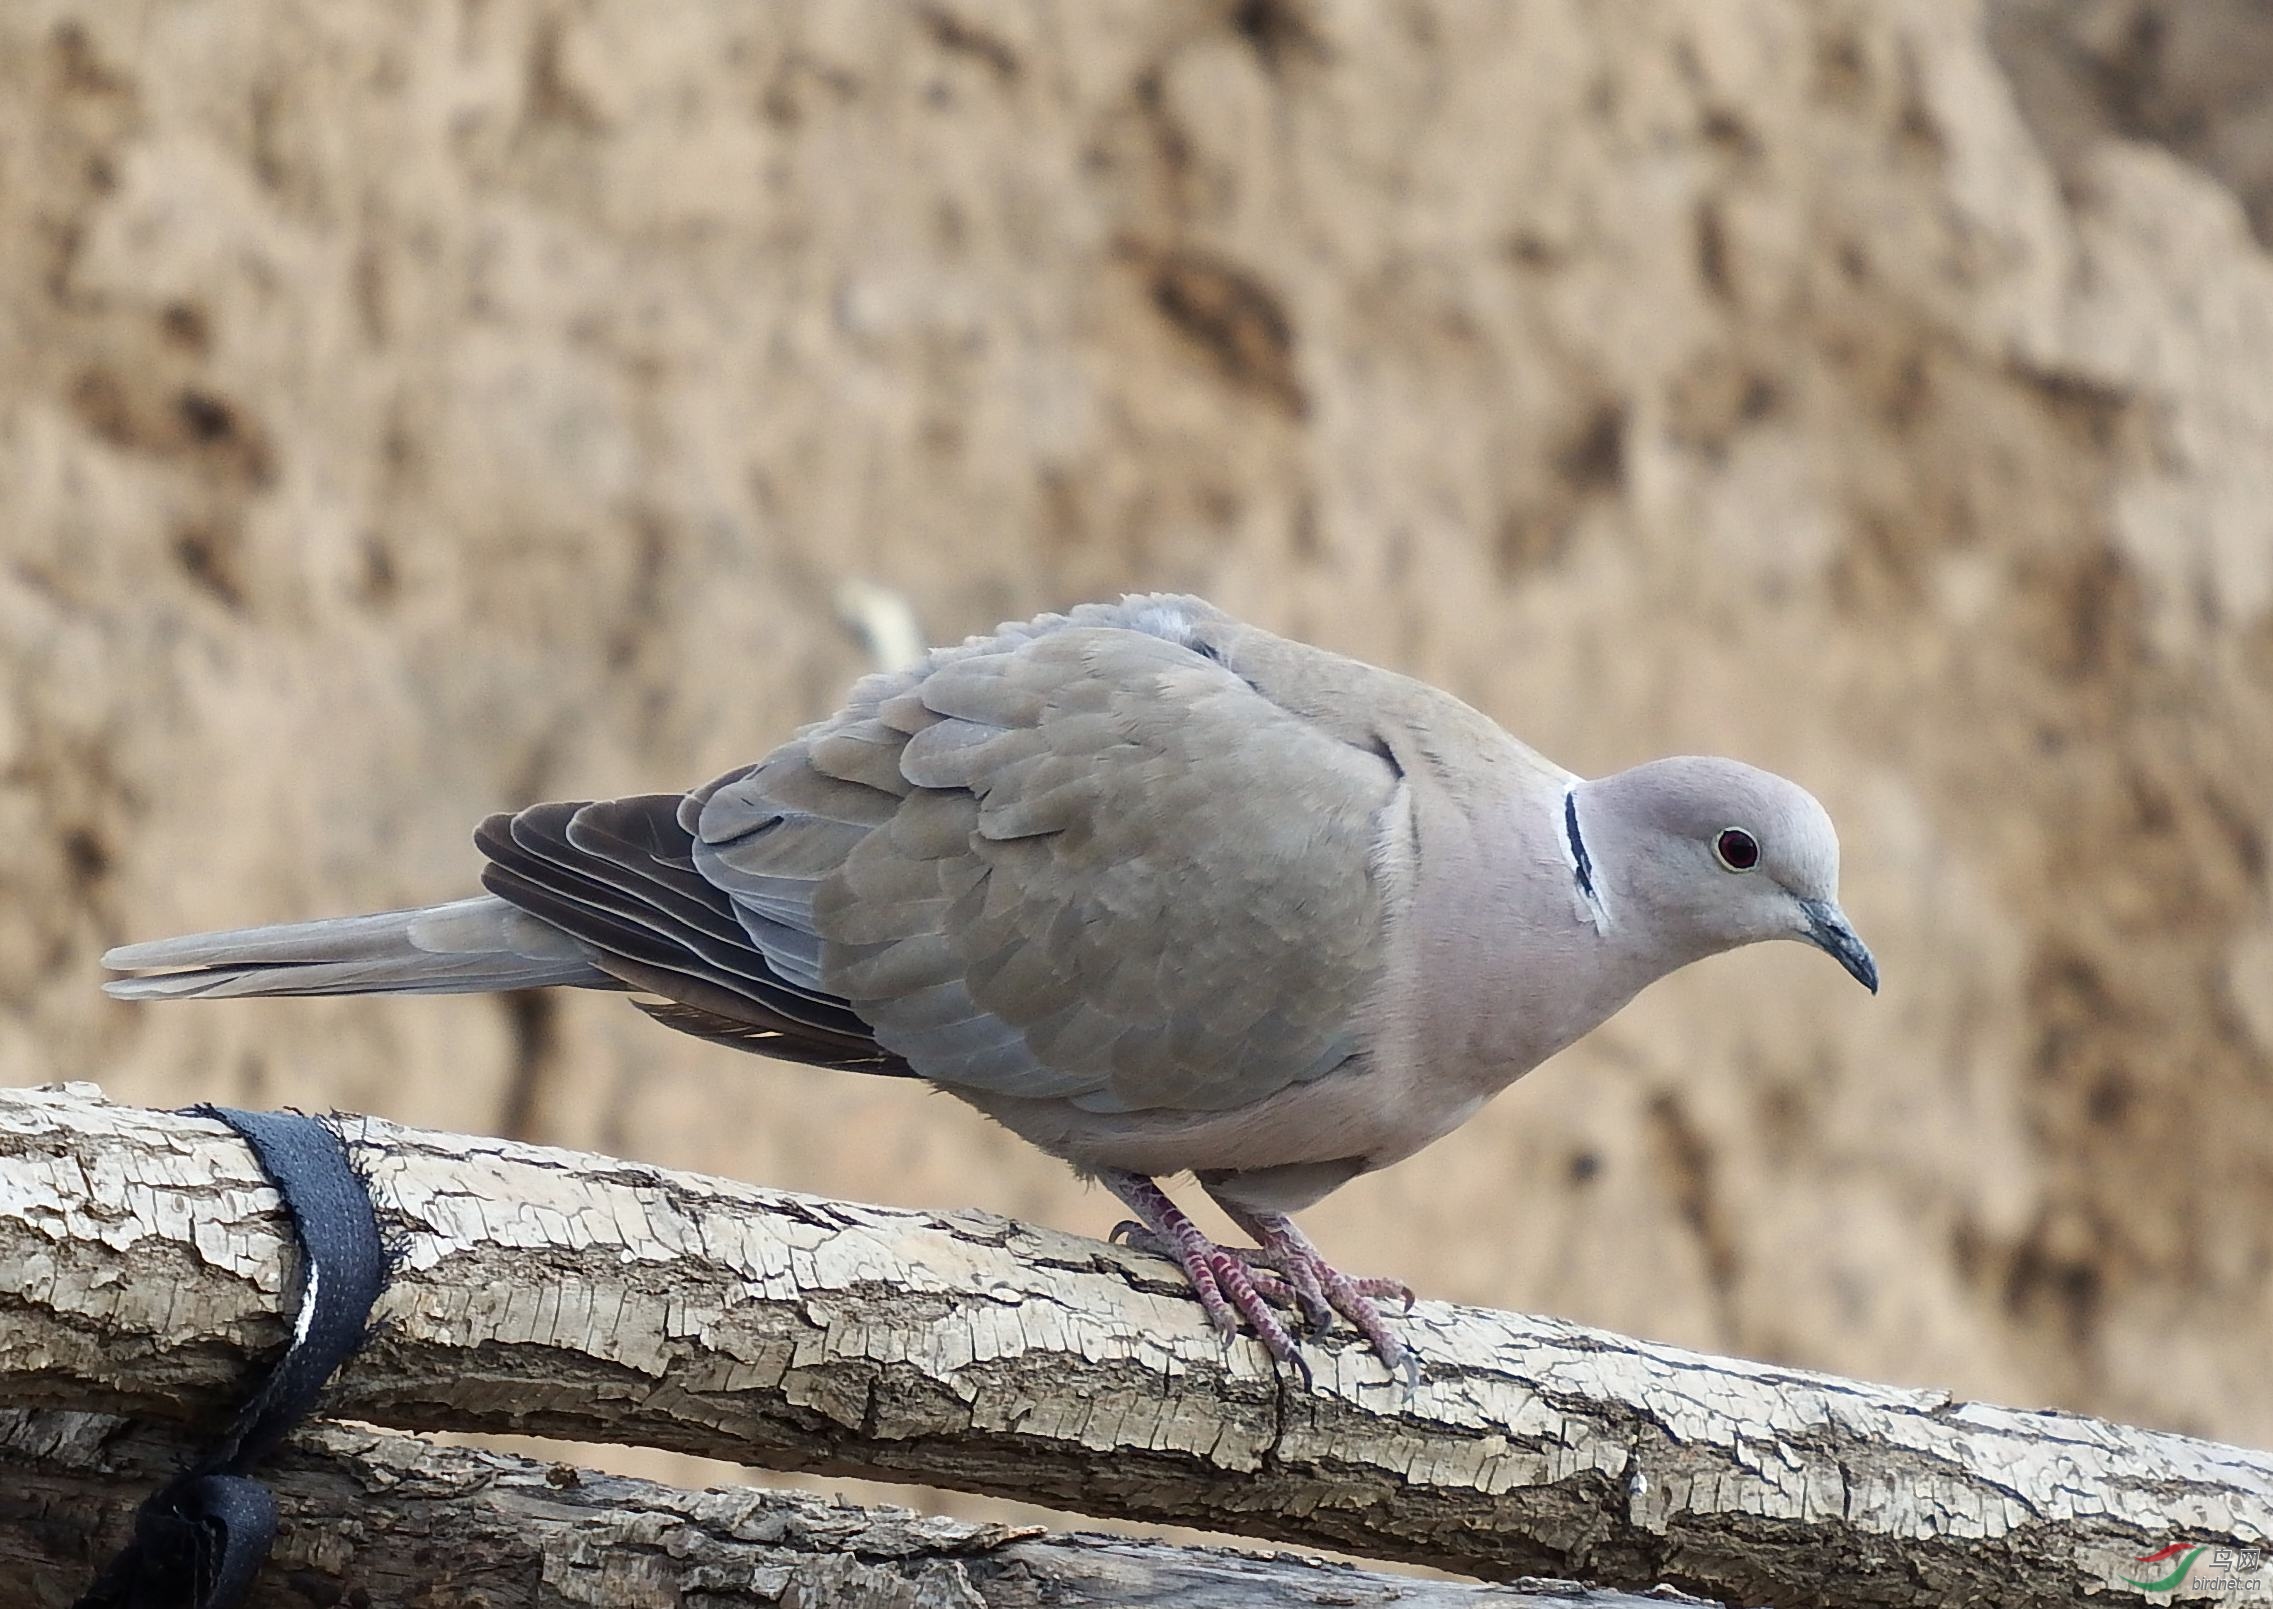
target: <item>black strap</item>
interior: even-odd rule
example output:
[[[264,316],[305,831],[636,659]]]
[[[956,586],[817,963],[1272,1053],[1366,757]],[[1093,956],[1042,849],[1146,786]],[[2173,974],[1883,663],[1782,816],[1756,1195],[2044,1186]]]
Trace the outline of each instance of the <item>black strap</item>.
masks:
[[[302,1248],[302,1278],[290,1346],[213,1447],[141,1505],[131,1542],[106,1567],[75,1609],[229,1609],[245,1595],[276,1537],[277,1511],[272,1495],[247,1473],[310,1410],[331,1374],[365,1340],[369,1312],[386,1279],[387,1263],[367,1188],[331,1127],[295,1113],[253,1113],[202,1104],[189,1114],[217,1119],[241,1134],[282,1197]]]

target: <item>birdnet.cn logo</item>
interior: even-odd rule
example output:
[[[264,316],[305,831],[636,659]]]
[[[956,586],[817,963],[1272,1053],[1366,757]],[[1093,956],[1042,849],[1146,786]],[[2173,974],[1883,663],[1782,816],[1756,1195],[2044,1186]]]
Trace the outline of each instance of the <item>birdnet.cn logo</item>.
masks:
[[[2273,1572],[2264,1568],[2273,1554],[2261,1549],[2245,1549],[2178,1542],[2129,1560],[2114,1573],[2125,1583],[2146,1592],[2182,1592],[2189,1597],[2273,1601]]]

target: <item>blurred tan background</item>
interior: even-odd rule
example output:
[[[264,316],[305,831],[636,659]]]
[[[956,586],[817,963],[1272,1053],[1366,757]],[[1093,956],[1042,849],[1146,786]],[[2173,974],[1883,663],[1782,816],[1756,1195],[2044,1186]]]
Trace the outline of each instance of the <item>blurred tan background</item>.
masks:
[[[1687,750],[1727,751],[1794,774],[1826,799],[1847,840],[1847,902],[1889,979],[1877,1002],[1797,946],[1725,957],[1671,980],[1421,1160],[1351,1187],[1305,1220],[1344,1267],[1408,1275],[1426,1294],[1561,1315],[1688,1344],[2273,1445],[2273,317],[2273,18],[2243,0],[1607,0],[739,5],[10,0],[0,22],[0,1079],[98,1078],[122,1100],[344,1106],[857,1198],[991,1209],[1101,1233],[1115,1208],[951,1102],[887,1082],[774,1067],[659,1030],[610,997],[118,1006],[95,992],[105,945],[175,931],[423,902],[473,887],[472,823],[502,806],[698,783],[823,712],[868,660],[833,601],[853,577],[899,591],[935,641],[1126,588],[1190,588],[1263,623],[1438,681],[1581,771]]]

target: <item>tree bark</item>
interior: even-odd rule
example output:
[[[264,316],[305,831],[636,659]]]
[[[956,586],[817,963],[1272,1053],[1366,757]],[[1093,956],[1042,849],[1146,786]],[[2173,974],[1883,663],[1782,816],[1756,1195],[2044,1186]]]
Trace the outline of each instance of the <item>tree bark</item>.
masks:
[[[345,1119],[345,1132],[402,1254],[372,1342],[339,1375],[332,1411],[401,1428],[506,1431],[638,1443],[767,1465],[995,1493],[1123,1519],[1179,1523],[1487,1575],[1572,1577],[1635,1592],[1666,1581],[1713,1599],[1818,1606],[2070,1603],[2092,1591],[2137,1600],[2123,1567],[2174,1539],[2262,1549],[2273,1537],[2273,1457],[2059,1413],[2013,1411],[1643,1343],[1552,1321],[1426,1304],[1401,1322],[1426,1371],[1412,1396],[1346,1336],[1314,1348],[1315,1387],[1278,1374],[1252,1342],[1222,1349],[1165,1262],[996,1218],[846,1205],[547,1149]],[[0,1397],[17,1406],[216,1420],[281,1336],[291,1250],[279,1207],[241,1144],[218,1123],[109,1105],[85,1085],[0,1094]]]
[[[1492,1587],[1381,1574],[1321,1560],[943,1519],[892,1508],[864,1509],[806,1494],[741,1487],[697,1492],[353,1425],[307,1426],[267,1475],[287,1519],[247,1609],[331,1609],[340,1604],[481,1604],[487,1609],[652,1609],[757,1604],[874,1606],[878,1609],[1070,1609],[1159,1603],[1199,1609],[1374,1609],[1714,1609],[1698,1600],[1587,1591],[1562,1583]],[[181,1464],[183,1439],[107,1416],[44,1410],[0,1411],[0,1609],[57,1609],[128,1535],[134,1503]]]

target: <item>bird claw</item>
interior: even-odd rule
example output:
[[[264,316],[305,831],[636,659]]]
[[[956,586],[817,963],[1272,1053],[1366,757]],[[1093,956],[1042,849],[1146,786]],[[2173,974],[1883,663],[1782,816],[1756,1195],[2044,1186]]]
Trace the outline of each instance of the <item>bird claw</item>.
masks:
[[[1284,1215],[1235,1214],[1262,1244],[1260,1255],[1285,1272],[1292,1285],[1312,1293],[1321,1305],[1345,1318],[1364,1338],[1386,1367],[1405,1376],[1409,1396],[1418,1389],[1419,1371],[1416,1356],[1391,1333],[1372,1298],[1398,1298],[1409,1313],[1415,1302],[1410,1288],[1395,1280],[1350,1277],[1333,1268]]]
[[[1212,1246],[1198,1255],[1221,1306],[1210,1311],[1210,1318],[1228,1341],[1237,1334],[1241,1317],[1275,1361],[1292,1367],[1300,1376],[1306,1389],[1315,1384],[1314,1375],[1297,1342],[1271,1310],[1269,1287],[1275,1287],[1282,1298],[1287,1290],[1282,1282],[1267,1274],[1258,1282],[1255,1271],[1236,1249]]]
[[[1215,1255],[1239,1263],[1249,1284],[1264,1300],[1276,1306],[1301,1311],[1307,1331],[1321,1336],[1331,1329],[1335,1311],[1304,1265],[1295,1264],[1302,1272],[1290,1272],[1288,1260],[1267,1248],[1212,1246]],[[1122,1220],[1108,1232],[1108,1241],[1181,1263],[1184,1259],[1173,1241],[1135,1220]],[[1412,1297],[1405,1291],[1408,1308]]]
[[[1245,1324],[1275,1360],[1292,1368],[1308,1389],[1316,1378],[1295,1337],[1272,1307],[1300,1312],[1303,1331],[1315,1339],[1329,1332],[1337,1313],[1355,1328],[1387,1368],[1405,1379],[1408,1398],[1419,1388],[1418,1360],[1389,1330],[1372,1298],[1395,1299],[1409,1312],[1415,1303],[1412,1291],[1400,1282],[1386,1279],[1353,1279],[1332,1268],[1285,1218],[1236,1216],[1262,1243],[1254,1247],[1225,1247],[1212,1242],[1148,1180],[1125,1175],[1115,1188],[1138,1212],[1160,1214],[1160,1225],[1132,1219],[1115,1223],[1107,1238],[1139,1251],[1162,1256],[1181,1267],[1212,1326],[1229,1341]]]
[[[1246,1248],[1218,1246],[1196,1235],[1192,1247],[1137,1220],[1122,1220],[1109,1231],[1108,1241],[1172,1260],[1182,1268],[1206,1314],[1227,1347],[1241,1334],[1242,1318],[1275,1361],[1293,1368],[1307,1388],[1315,1383],[1314,1372],[1295,1339],[1271,1309],[1272,1305],[1309,1308],[1304,1293],[1277,1272],[1269,1255]]]

